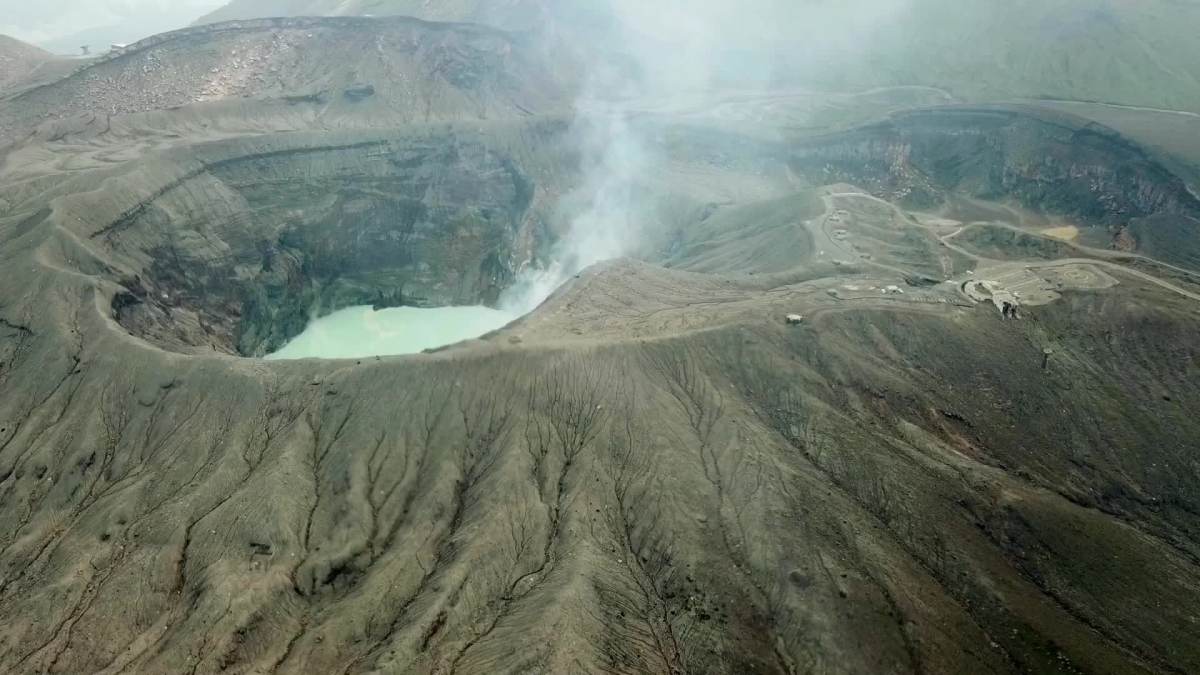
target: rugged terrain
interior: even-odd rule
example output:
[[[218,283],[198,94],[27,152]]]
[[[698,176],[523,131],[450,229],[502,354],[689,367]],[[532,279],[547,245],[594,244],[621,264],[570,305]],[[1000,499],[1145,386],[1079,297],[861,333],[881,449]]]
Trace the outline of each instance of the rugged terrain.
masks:
[[[706,92],[689,101],[631,101],[630,124],[647,145],[636,214],[646,236],[630,257],[584,269],[531,314],[484,338],[411,357],[273,362],[255,358],[299,332],[309,314],[354,305],[489,303],[568,232],[587,182],[571,113],[578,73],[515,33],[399,18],[305,18],[218,24],[154,38],[54,83],[0,101],[0,270],[0,670],[16,673],[501,673],[1186,673],[1200,671],[1200,366],[1200,282],[1195,163],[1055,104],[952,105],[936,90],[900,88],[853,94]]]
[[[663,15],[672,27],[709,12],[721,38],[706,44],[705,52],[725,51],[720,60],[739,60],[788,84],[842,91],[906,85],[937,86],[966,101],[992,101],[1019,98],[1055,98],[1200,111],[1200,75],[1186,65],[1200,62],[1200,45],[1191,37],[1200,21],[1200,4],[1187,0],[1020,0],[1003,4],[988,0],[810,0],[799,2],[752,0],[735,4],[736,11],[725,15],[712,9],[722,3],[663,2]],[[636,34],[655,31],[643,22],[655,10],[633,11],[638,3],[597,0],[441,0],[234,0],[200,22],[279,16],[328,15],[405,15],[440,21],[471,21],[508,29],[572,35],[583,31],[592,39],[624,23]],[[572,20],[573,13],[589,16],[586,22]],[[605,42],[588,43],[593,50]],[[671,29],[656,37],[669,38]]]
[[[56,59],[53,55],[41,49],[4,35],[0,35],[0,95],[4,95],[27,79],[40,68]]]
[[[480,26],[452,26],[396,17],[385,20],[361,19],[269,19],[199,27],[152,37],[106,56],[67,77],[9,98],[0,108],[0,141],[49,122],[62,121],[94,125],[98,133],[106,131],[109,117],[180,108],[189,104],[235,100],[273,103],[281,109],[269,117],[321,114],[327,125],[335,125],[343,112],[351,125],[442,121],[464,117],[479,119],[543,113],[570,106],[558,72],[534,50],[516,43],[510,35]]]
[[[488,25],[510,30],[527,30],[537,26],[538,20],[546,17],[558,3],[550,3],[543,0],[504,0],[500,2],[482,2],[478,0],[451,0],[440,2],[421,0],[235,0],[199,19],[196,23],[201,24],[269,17],[296,16],[408,16],[433,21],[466,22]]]

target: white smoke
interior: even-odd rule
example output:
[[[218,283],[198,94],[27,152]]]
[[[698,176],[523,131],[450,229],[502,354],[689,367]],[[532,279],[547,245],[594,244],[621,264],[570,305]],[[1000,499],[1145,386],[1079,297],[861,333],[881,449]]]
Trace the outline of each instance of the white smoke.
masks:
[[[586,100],[579,103],[573,136],[582,142],[581,161],[584,179],[576,194],[584,199],[584,210],[573,219],[565,236],[552,250],[550,263],[544,267],[530,267],[523,270],[515,284],[501,296],[501,308],[510,312],[522,314],[532,311],[573,275],[594,264],[633,253],[640,238],[639,221],[634,204],[634,192],[648,166],[647,147],[631,126],[628,111],[621,104],[610,101]]]
[[[500,308],[520,315],[532,311],[572,276],[593,264],[633,254],[640,244],[643,214],[635,203],[635,193],[645,182],[651,163],[651,147],[633,122],[637,104],[653,86],[651,74],[663,73],[664,49],[644,47],[645,39],[636,28],[642,21],[632,22],[621,6],[626,0],[609,0],[609,12],[618,19],[609,38],[622,44],[622,60],[595,59],[575,108],[575,119],[568,136],[577,144],[582,181],[566,200],[574,214],[563,238],[554,247],[545,266],[530,266],[521,271],[516,282],[500,298]]]
[[[657,160],[643,126],[634,123],[640,110],[659,109],[685,97],[702,100],[721,90],[744,92],[765,90],[799,70],[795,64],[834,51],[844,53],[911,0],[863,0],[846,4],[833,0],[603,0],[614,21],[606,41],[620,48],[606,51],[599,45],[584,46],[598,57],[586,59],[594,67],[577,105],[572,137],[579,141],[582,183],[566,202],[583,204],[544,264],[527,266],[501,298],[500,307],[522,315],[537,307],[568,279],[592,264],[634,254],[643,248],[649,212],[637,198],[638,190],[651,183]],[[619,53],[619,58],[610,61],[603,57]]]

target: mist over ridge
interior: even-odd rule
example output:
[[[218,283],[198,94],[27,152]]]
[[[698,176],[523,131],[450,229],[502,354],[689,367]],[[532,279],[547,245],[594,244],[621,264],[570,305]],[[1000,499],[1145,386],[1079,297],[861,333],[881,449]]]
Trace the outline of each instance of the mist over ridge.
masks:
[[[132,675],[518,675],[801,675],[1180,675],[1200,668],[1200,97],[1195,0],[700,0],[236,0],[192,25],[76,59],[0,37],[0,673]],[[52,0],[20,22],[87,18],[58,10],[83,0]]]

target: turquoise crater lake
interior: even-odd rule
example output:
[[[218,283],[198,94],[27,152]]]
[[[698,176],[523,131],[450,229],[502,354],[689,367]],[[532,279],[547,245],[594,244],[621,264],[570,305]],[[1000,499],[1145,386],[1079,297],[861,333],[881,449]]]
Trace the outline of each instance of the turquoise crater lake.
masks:
[[[312,358],[335,359],[411,354],[477,337],[502,327],[516,318],[515,314],[479,306],[468,307],[418,308],[406,307],[375,310],[370,306],[356,306],[343,309],[313,320],[304,331],[276,352],[267,356],[267,360],[287,360]]]

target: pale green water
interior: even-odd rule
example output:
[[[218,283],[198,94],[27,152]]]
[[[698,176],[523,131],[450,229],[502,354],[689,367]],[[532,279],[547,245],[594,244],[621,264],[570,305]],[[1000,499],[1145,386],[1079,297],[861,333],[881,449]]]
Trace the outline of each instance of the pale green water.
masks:
[[[476,337],[502,327],[517,317],[513,314],[484,307],[455,307],[424,309],[404,307],[375,311],[369,306],[357,306],[340,310],[311,322],[303,332],[278,351],[265,357],[270,360],[316,358],[359,358],[368,356],[410,354]]]

